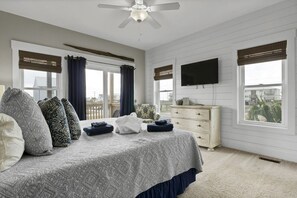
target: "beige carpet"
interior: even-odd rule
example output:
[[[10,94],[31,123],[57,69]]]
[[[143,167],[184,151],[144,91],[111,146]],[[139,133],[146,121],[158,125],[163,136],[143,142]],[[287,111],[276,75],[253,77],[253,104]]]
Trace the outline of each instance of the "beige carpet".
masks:
[[[203,172],[197,175],[196,182],[192,184],[186,189],[185,193],[179,196],[178,198],[256,198],[267,198],[297,198],[297,164],[283,161],[279,164],[271,162],[260,160],[257,155],[256,155],[222,147],[217,149],[213,152],[209,152],[205,149],[201,147],[202,154],[204,161]]]

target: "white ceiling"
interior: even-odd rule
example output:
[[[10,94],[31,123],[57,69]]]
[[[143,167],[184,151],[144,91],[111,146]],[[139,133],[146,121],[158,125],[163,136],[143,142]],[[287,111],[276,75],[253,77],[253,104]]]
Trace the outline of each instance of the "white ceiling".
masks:
[[[178,1],[181,5],[179,11],[163,11],[150,14],[163,26],[159,29],[155,29],[145,22],[141,23],[133,22],[129,24],[123,29],[118,28],[118,25],[129,16],[129,12],[118,10],[104,9],[96,7],[98,3],[103,3],[119,5],[128,5],[132,0],[0,0],[0,10],[50,24],[90,35],[145,50],[153,48],[160,45],[199,31],[235,18],[255,11],[285,0],[146,0],[148,5],[155,4],[159,4]]]

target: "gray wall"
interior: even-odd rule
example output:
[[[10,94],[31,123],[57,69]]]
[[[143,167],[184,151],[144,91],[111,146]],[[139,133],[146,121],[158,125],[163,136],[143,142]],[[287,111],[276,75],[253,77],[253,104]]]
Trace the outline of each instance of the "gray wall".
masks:
[[[0,11],[0,84],[3,84],[7,86],[12,86],[12,59],[11,40],[15,40],[47,46],[67,50],[75,51],[74,49],[64,46],[63,43],[67,43],[94,49],[105,51],[124,56],[130,57],[135,59],[136,70],[135,71],[135,98],[138,103],[143,103],[144,99],[145,75],[144,77],[145,63],[145,52],[141,50],[109,41],[65,29],[44,23],[43,23],[26,18]]]

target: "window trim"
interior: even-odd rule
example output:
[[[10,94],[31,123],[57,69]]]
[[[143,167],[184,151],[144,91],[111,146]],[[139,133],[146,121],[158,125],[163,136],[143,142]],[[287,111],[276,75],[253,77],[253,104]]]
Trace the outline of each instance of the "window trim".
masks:
[[[233,73],[233,80],[234,106],[232,107],[234,110],[232,116],[232,123],[233,127],[248,131],[255,131],[267,133],[274,133],[289,134],[293,135],[296,134],[295,129],[296,116],[295,103],[295,63],[296,56],[295,51],[295,44],[296,30],[289,30],[282,32],[278,33],[253,39],[239,43],[233,45],[233,62],[234,64],[232,69]],[[261,124],[261,125],[253,123],[248,122],[240,123],[240,113],[243,113],[240,110],[241,105],[240,101],[240,88],[241,84],[240,77],[242,74],[237,64],[237,51],[241,49],[249,48],[276,42],[286,40],[287,40],[287,55],[286,64],[287,66],[283,67],[283,75],[282,90],[284,94],[287,93],[283,100],[287,100],[287,106],[282,109],[286,115],[287,119],[284,120],[285,126],[268,126]],[[288,108],[293,107],[295,108]]]

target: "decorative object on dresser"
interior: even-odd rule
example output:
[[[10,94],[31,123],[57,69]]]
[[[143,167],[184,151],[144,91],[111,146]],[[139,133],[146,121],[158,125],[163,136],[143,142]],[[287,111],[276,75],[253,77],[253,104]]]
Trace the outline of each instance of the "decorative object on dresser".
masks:
[[[182,104],[186,106],[190,105],[190,99],[188,97],[184,97],[183,99],[183,103]]]
[[[208,147],[208,150],[214,150],[214,147],[220,145],[220,106],[213,106],[191,105],[187,106],[173,105],[171,108],[171,114],[172,122],[176,128],[183,129],[192,132],[196,139],[199,146]]]

